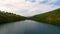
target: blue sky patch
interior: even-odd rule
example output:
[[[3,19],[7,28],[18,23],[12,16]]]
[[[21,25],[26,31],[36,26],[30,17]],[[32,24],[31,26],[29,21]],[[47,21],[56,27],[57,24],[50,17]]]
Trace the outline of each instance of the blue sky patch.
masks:
[[[37,0],[31,0],[31,2],[35,2]]]
[[[57,6],[60,6],[60,0],[59,0],[53,5]]]
[[[40,4],[45,4],[49,1],[47,0],[43,0],[45,1],[40,2]]]
[[[36,2],[36,0],[35,0],[27,0],[25,1]]]

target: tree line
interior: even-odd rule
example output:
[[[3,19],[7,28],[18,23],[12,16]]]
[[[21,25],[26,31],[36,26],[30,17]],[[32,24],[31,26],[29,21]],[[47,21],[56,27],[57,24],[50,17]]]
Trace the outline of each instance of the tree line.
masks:
[[[0,24],[9,23],[9,22],[20,21],[25,19],[25,17],[18,15],[17,15],[13,13],[6,12],[2,11],[0,11]]]

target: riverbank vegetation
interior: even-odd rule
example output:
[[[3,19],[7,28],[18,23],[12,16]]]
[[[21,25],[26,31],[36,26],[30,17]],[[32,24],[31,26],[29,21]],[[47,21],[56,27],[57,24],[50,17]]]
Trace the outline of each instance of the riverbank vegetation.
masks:
[[[46,13],[36,15],[31,18],[33,20],[45,23],[56,25],[59,25],[60,27],[60,8]]]
[[[45,23],[56,25],[59,25],[60,27],[60,8],[46,13],[36,15],[31,17],[27,17],[27,18],[22,16],[11,13],[0,11],[0,24],[8,23],[17,21],[26,20],[26,19],[29,20],[33,20]]]
[[[25,20],[25,17],[18,15],[11,13],[6,12],[2,11],[0,11],[0,24],[2,24],[12,22],[18,21]]]

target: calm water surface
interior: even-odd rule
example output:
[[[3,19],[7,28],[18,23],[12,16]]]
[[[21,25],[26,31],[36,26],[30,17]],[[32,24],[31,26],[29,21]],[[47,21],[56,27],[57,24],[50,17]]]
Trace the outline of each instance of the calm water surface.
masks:
[[[0,34],[60,34],[60,27],[51,25],[46,24],[37,22],[35,21],[29,20],[25,20],[23,21],[12,23],[7,24],[0,26]]]

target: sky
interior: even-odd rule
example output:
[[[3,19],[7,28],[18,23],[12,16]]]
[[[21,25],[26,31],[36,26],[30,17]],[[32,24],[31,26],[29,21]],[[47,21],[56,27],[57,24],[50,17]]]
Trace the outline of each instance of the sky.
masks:
[[[48,12],[52,10],[54,10],[58,8],[60,8],[60,0],[0,0],[0,10],[3,11],[11,12],[19,15],[26,16],[33,16],[34,15],[43,13]]]

